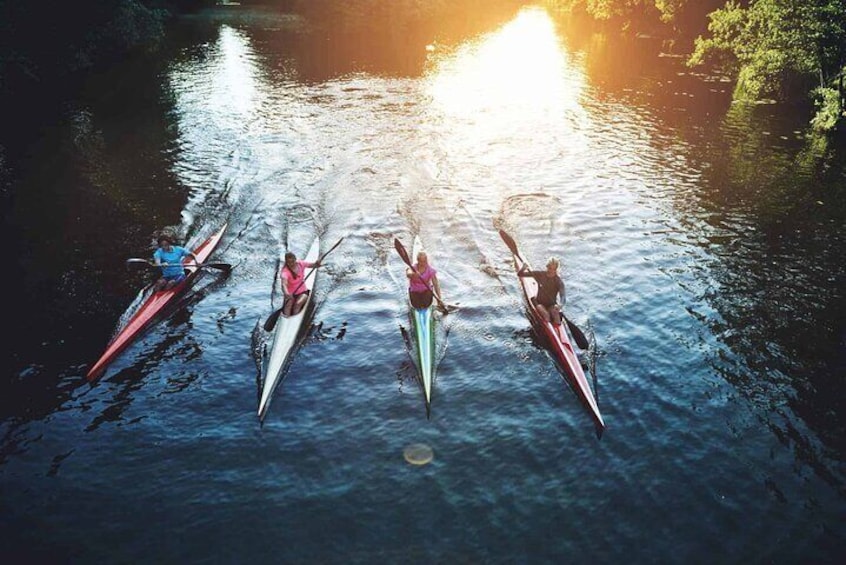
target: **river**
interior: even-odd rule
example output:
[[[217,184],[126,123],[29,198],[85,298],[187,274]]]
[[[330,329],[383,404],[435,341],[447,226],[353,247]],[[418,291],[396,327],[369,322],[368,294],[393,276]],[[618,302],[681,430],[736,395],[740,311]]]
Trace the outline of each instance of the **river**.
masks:
[[[524,9],[481,31],[421,44],[360,49],[310,35],[298,18],[235,7],[183,18],[174,25],[161,58],[131,61],[56,96],[54,105],[24,115],[5,132],[0,159],[10,263],[6,376],[0,390],[0,556],[74,563],[457,563],[835,563],[846,549],[846,298],[846,163],[843,139],[826,143],[807,138],[807,114],[781,105],[733,105],[730,81],[694,72],[656,41],[573,33],[542,9]],[[185,305],[129,347],[95,383],[84,378],[152,272],[124,259],[151,256],[156,229],[172,228],[183,242],[226,222],[229,228],[213,258],[234,265],[229,276],[207,270]],[[511,234],[533,266],[557,255],[567,287],[566,313],[596,344],[584,355],[607,427],[600,439],[567,381],[531,329],[500,228]],[[316,276],[312,322],[261,425],[256,415],[259,354],[267,337],[257,328],[277,303],[272,291],[278,256],[288,248],[302,255],[318,235],[324,250],[343,237]],[[459,309],[437,317],[437,369],[429,417],[404,334],[409,328],[403,264],[392,243],[397,237],[409,248],[418,234],[439,274],[444,300]],[[432,462],[412,466],[402,453],[417,442],[432,447]]]

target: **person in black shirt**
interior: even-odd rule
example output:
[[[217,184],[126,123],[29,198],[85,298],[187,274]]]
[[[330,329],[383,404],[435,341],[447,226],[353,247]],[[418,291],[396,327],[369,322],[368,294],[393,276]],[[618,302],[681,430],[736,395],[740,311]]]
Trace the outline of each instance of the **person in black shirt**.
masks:
[[[557,272],[560,264],[557,258],[553,257],[548,260],[545,270],[530,270],[524,265],[517,275],[523,277],[532,277],[538,282],[538,291],[537,296],[532,298],[533,303],[544,320],[556,326],[560,325],[562,316],[561,309],[566,302],[565,289],[564,284]],[[557,302],[560,295],[560,304]]]

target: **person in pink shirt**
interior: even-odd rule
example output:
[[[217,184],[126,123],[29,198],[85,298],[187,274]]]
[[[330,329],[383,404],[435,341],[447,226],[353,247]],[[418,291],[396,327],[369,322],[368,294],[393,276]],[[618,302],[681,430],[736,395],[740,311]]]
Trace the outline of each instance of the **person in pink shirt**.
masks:
[[[406,268],[406,275],[409,280],[409,297],[413,307],[418,308],[427,308],[432,304],[433,298],[436,294],[440,298],[441,293],[436,270],[428,262],[428,258],[426,252],[419,252],[417,256],[417,263],[414,265],[414,269]]]
[[[312,263],[307,261],[297,260],[296,255],[292,252],[286,252],[284,259],[284,263],[280,270],[280,277],[281,285],[284,296],[283,311],[283,315],[287,317],[296,314],[300,312],[305,302],[310,291],[305,284],[305,277],[308,273],[305,269],[312,268],[316,268],[320,266],[320,261]]]

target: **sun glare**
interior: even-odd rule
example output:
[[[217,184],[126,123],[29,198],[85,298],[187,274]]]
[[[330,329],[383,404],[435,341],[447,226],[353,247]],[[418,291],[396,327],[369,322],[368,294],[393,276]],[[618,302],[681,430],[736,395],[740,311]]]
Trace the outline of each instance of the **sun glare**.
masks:
[[[579,97],[584,84],[581,74],[573,71],[567,53],[560,43],[553,23],[548,14],[540,9],[523,10],[514,20],[497,31],[461,47],[455,52],[437,61],[429,75],[429,92],[434,106],[448,116],[494,120],[502,122],[522,121],[559,115],[568,109],[579,110]]]

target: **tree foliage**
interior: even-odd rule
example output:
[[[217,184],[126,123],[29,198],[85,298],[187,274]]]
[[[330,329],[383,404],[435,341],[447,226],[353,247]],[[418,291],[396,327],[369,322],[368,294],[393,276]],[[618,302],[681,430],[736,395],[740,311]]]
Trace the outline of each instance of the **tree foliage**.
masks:
[[[729,0],[723,4],[724,0],[547,0],[548,4],[570,12],[584,14],[602,22],[616,21],[621,28],[648,29],[656,23],[665,23],[665,31],[675,33],[675,40],[688,41],[691,33],[694,37],[688,61],[689,66],[709,65],[736,77],[735,98],[739,100],[773,99],[783,101],[807,100],[809,96],[816,104],[818,112],[812,123],[816,129],[828,130],[844,120],[844,91],[842,77],[846,68],[846,2],[839,0]]]
[[[163,24],[170,6],[162,0],[79,0],[72,2],[45,3],[16,0],[0,0],[0,93],[8,93],[46,84],[75,72],[118,60],[129,52],[154,47],[164,34]]]
[[[735,99],[756,100],[768,98],[784,101],[794,100],[810,95],[827,115],[815,117],[814,126],[829,130],[837,121],[837,105],[842,110],[842,92],[838,93],[839,84],[834,81],[841,74],[846,63],[846,5],[840,0],[755,0],[745,7],[736,1],[731,0],[722,8],[711,13],[707,37],[700,36],[695,43],[695,48],[688,62],[691,67],[709,63],[732,73],[737,77]]]

